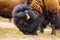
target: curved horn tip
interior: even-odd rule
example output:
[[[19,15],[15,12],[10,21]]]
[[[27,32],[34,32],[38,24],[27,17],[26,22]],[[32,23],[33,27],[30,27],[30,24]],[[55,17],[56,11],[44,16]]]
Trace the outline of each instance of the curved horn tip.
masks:
[[[27,18],[25,19],[29,20],[30,18],[31,17],[27,14],[29,13],[26,13]]]

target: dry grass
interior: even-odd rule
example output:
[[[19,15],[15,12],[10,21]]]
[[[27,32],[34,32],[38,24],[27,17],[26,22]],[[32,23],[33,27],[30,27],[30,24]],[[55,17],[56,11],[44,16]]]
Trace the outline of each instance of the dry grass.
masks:
[[[34,37],[32,38],[37,37],[39,38],[40,37],[46,38],[44,37],[48,38],[46,37],[50,38],[54,37],[52,38],[59,38],[60,36],[60,32],[59,31],[55,32],[58,34],[56,36],[50,35],[51,31],[47,31],[48,29],[46,31],[46,28],[44,34],[38,33],[38,35],[24,35],[22,32],[15,28],[0,28],[0,38],[3,37],[25,37],[23,36],[28,37]]]
[[[50,31],[46,31],[46,29],[44,34],[38,33],[38,35],[25,35],[20,31],[18,29],[10,28],[0,28],[0,40],[19,40],[17,39],[22,40],[54,40],[58,39],[59,40],[60,36],[60,32],[58,31],[57,30],[57,35],[56,36],[52,35],[50,35]]]
[[[49,34],[51,33],[51,29],[50,28],[48,29],[43,30],[45,31],[44,34],[38,33],[38,35],[24,35],[22,32],[17,29],[19,28],[14,28],[13,26],[9,25],[9,23],[8,19],[5,19],[0,17],[0,22],[3,22],[1,21],[6,22],[7,22],[9,26],[8,26],[4,28],[4,25],[2,26],[1,27],[2,23],[0,26],[0,40],[60,40],[59,37],[60,39],[60,32],[59,31],[55,32],[57,33],[56,36]],[[10,26],[13,28],[8,28]],[[6,25],[5,24],[5,26],[6,26]]]
[[[17,29],[5,28],[0,28],[0,37],[14,37],[18,36],[22,34],[21,31],[20,33],[18,29]]]

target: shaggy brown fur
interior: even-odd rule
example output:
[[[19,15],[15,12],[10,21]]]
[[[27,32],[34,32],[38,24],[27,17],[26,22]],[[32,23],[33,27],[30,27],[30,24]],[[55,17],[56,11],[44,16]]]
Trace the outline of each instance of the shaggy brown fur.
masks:
[[[19,4],[25,3],[26,0],[0,0],[0,16],[4,17],[5,18],[10,18],[11,20],[12,16],[12,13],[11,12],[14,7]]]
[[[59,28],[59,27],[55,25],[58,24],[56,25],[60,24],[60,20],[59,22],[60,18],[59,15],[60,17],[60,11],[59,13],[60,9],[59,4],[60,4],[59,0],[33,0],[33,3],[32,1],[31,6],[32,10],[37,11],[41,16],[42,14],[42,18],[43,26],[46,21],[47,23],[47,25],[50,21],[53,26],[54,24],[54,27],[52,27],[52,32],[54,33],[51,34],[55,34],[55,29],[55,28]],[[45,25],[46,25],[46,24],[45,23]],[[53,32],[53,31],[54,31],[54,32]]]
[[[52,27],[52,33],[50,34],[56,34],[56,33],[55,29],[59,28],[60,23],[59,19],[60,21],[60,14],[59,10],[60,12],[59,4],[58,0],[44,0],[45,6],[46,6],[47,18],[46,16],[47,20],[49,20],[50,23],[51,21]],[[59,23],[58,24],[58,22],[59,22]]]

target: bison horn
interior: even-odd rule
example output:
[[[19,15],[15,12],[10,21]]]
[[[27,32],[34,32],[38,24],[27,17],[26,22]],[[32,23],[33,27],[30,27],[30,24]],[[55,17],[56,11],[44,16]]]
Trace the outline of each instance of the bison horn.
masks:
[[[26,14],[27,18],[25,19],[30,19],[30,15],[29,17],[28,12],[26,9]]]

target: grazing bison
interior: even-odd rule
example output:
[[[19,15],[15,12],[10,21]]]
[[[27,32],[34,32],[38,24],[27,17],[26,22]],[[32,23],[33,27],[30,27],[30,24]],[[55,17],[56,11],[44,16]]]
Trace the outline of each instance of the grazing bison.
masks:
[[[31,10],[27,4],[22,4],[17,6],[13,9],[12,13],[13,19],[13,20],[15,24],[20,30],[21,31],[25,34],[37,34],[37,30],[39,26],[40,22],[38,15],[33,11]]]
[[[44,26],[45,28],[47,24],[51,23],[52,29],[51,35],[52,34],[56,35],[54,34],[56,34],[56,29],[59,29],[60,21],[60,14],[59,10],[60,12],[60,7],[59,6],[60,2],[57,2],[60,0],[33,0],[30,6],[32,9],[33,10],[38,12],[42,17],[42,20],[41,18],[42,21],[41,20],[42,25],[40,28],[42,33],[44,32],[43,28],[44,30]]]
[[[11,22],[12,15],[12,11],[11,13],[12,10],[16,5],[25,3],[26,0],[0,0],[0,16],[4,17],[5,18],[9,18]]]

